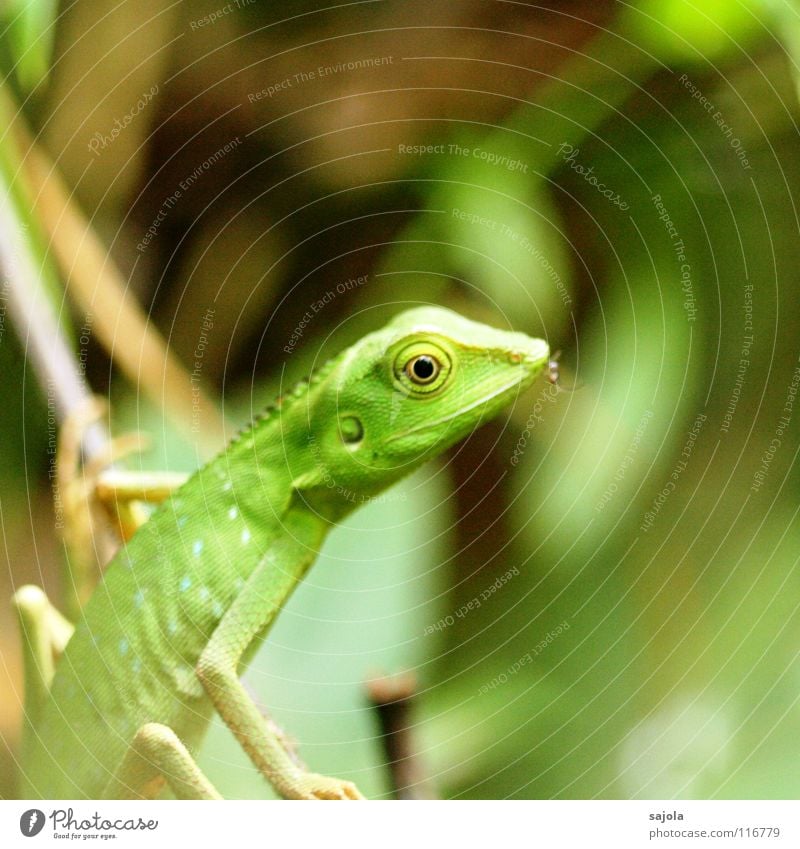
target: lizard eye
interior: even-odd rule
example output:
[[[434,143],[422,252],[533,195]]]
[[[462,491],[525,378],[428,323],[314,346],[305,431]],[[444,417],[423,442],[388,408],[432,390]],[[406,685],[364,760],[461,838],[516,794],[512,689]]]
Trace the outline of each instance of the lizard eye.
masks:
[[[402,349],[395,360],[394,372],[396,381],[406,393],[419,396],[432,394],[439,391],[447,381],[452,369],[451,360],[447,352],[432,342],[416,342]]]
[[[406,366],[406,372],[411,380],[421,385],[428,384],[435,380],[439,373],[441,367],[438,361],[431,356],[423,354],[410,360]]]

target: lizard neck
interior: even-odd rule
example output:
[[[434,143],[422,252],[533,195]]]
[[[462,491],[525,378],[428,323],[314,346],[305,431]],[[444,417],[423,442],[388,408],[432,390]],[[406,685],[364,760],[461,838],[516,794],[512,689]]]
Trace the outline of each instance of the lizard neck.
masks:
[[[233,491],[240,509],[267,529],[285,522],[289,510],[308,508],[302,498],[297,498],[297,488],[303,482],[320,477],[319,461],[314,451],[311,423],[320,400],[326,378],[334,369],[340,357],[336,357],[275,401],[232,439],[227,450],[209,463],[201,472],[211,488]],[[318,515],[320,521],[329,517]]]

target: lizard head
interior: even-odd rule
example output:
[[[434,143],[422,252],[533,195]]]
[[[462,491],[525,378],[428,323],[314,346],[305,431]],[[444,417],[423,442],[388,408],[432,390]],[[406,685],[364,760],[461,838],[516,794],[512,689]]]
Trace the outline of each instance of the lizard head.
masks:
[[[340,356],[309,412],[310,436],[317,488],[321,474],[328,488],[354,502],[365,500],[440,453],[498,414],[548,366],[550,348],[544,340],[474,322],[444,308],[424,307],[403,312],[381,330],[366,336]]]

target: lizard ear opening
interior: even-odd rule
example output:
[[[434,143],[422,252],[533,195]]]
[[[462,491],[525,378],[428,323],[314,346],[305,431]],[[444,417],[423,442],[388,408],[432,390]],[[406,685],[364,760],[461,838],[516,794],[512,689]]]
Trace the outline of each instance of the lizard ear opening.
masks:
[[[340,421],[339,426],[341,437],[344,443],[349,446],[356,446],[362,441],[364,434],[363,426],[359,418],[351,415],[343,417]]]

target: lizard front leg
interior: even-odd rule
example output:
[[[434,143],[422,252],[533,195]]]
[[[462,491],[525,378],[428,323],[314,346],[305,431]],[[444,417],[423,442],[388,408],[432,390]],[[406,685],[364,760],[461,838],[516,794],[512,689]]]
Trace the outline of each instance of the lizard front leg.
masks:
[[[263,635],[281,607],[316,556],[315,552],[295,540],[286,539],[275,545],[258,566],[218,625],[198,662],[196,672],[216,709],[261,773],[283,797],[294,799],[326,799],[347,800],[364,798],[351,782],[307,772],[290,756],[272,723],[268,724],[238,678],[238,668],[247,650],[256,639]]]
[[[74,557],[79,561],[93,548],[94,533],[91,521],[91,508],[95,499],[100,503],[114,522],[122,540],[127,542],[149,516],[144,504],[159,504],[165,500],[189,478],[188,474],[179,472],[151,471],[134,471],[115,468],[112,464],[142,450],[147,444],[147,440],[142,434],[126,434],[112,439],[99,454],[82,465],[80,461],[80,445],[84,431],[106,412],[105,402],[93,397],[89,403],[70,416],[62,428],[57,465],[59,485],[63,493],[65,513],[65,540]]]
[[[74,630],[73,626],[51,603],[42,589],[33,585],[24,585],[15,592],[12,602],[18,617],[22,645],[25,687],[25,707],[26,721],[34,725],[41,709],[48,697],[55,666]]]
[[[120,459],[142,449],[145,439],[137,434],[128,434],[109,440],[96,455],[83,461],[81,455],[81,445],[84,432],[106,413],[107,405],[101,399],[92,397],[68,416],[60,430],[56,466],[56,477],[63,516],[61,532],[67,553],[70,595],[68,609],[76,617],[88,600],[100,576],[101,568],[111,557],[119,541],[107,526],[108,518],[99,507],[96,496],[97,481],[102,471]],[[129,512],[135,517],[126,522],[130,526],[137,518],[141,524],[148,516],[139,504],[131,503]],[[119,520],[120,534],[124,540],[124,523]]]
[[[138,529],[147,520],[147,514],[142,508],[142,503],[159,504],[165,500],[188,479],[187,473],[160,471],[133,471],[108,468],[99,473],[95,483],[95,492],[98,499],[110,514],[116,518],[119,531],[124,541],[128,541]]]
[[[222,798],[201,770],[188,750],[172,729],[160,723],[147,723],[138,730],[117,770],[103,792],[103,799],[155,799],[167,783],[178,799],[217,800]]]

